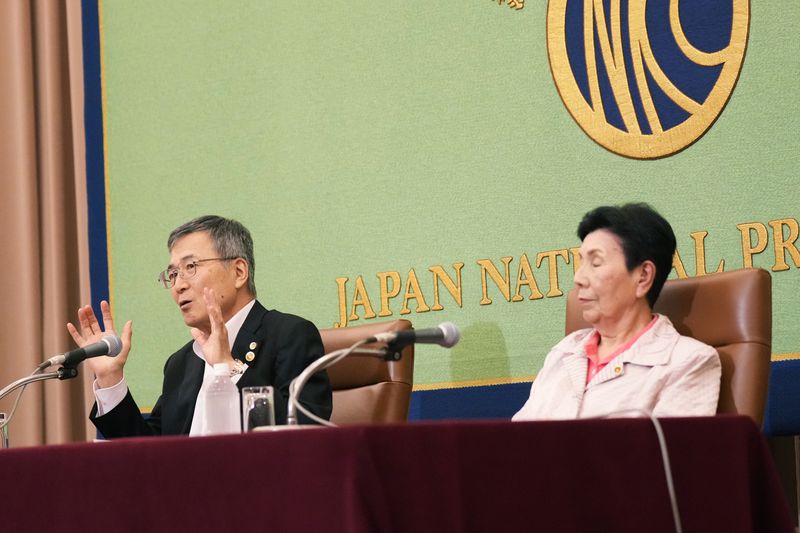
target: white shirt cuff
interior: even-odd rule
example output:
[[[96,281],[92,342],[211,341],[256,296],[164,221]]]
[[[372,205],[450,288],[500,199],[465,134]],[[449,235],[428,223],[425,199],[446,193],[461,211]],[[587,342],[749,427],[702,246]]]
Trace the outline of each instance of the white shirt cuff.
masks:
[[[93,383],[93,389],[97,406],[97,417],[102,416],[110,411],[122,402],[127,394],[128,390],[127,384],[124,376],[118,383],[110,387],[104,388],[98,388],[97,379]]]

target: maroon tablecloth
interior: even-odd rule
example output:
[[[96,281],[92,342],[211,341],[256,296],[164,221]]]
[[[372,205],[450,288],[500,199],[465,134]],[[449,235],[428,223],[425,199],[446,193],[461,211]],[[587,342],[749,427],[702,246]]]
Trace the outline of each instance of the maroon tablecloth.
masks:
[[[513,423],[503,422],[421,424],[302,430],[223,437],[126,439],[113,442],[0,450],[0,531],[226,531],[245,530],[353,532],[432,531],[623,531],[674,532],[660,452],[651,422],[645,418],[564,422]],[[684,532],[793,531],[789,511],[762,436],[750,419],[742,417],[661,420],[668,443]]]

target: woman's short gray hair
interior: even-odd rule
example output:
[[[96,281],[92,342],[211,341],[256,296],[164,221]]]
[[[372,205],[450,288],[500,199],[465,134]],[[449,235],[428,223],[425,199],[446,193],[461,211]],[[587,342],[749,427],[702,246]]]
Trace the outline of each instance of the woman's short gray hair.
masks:
[[[241,258],[245,260],[249,267],[248,288],[252,295],[256,298],[256,289],[254,279],[255,264],[253,249],[253,241],[250,233],[245,226],[235,220],[213,215],[206,215],[194,219],[174,229],[169,235],[167,244],[170,252],[176,241],[185,236],[190,234],[204,231],[208,233],[216,250],[220,257]]]

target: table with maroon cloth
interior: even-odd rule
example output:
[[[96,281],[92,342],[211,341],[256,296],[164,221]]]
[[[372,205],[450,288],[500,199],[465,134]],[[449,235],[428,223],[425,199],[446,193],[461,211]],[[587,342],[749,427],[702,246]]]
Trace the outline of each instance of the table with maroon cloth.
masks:
[[[0,531],[234,531],[239,530],[365,532],[420,531],[675,531],[656,433],[648,418],[534,423],[461,422],[313,429],[202,438],[176,437],[125,439],[107,442],[0,450]],[[667,442],[684,532],[793,531],[789,510],[762,436],[752,421],[744,417],[661,419]]]

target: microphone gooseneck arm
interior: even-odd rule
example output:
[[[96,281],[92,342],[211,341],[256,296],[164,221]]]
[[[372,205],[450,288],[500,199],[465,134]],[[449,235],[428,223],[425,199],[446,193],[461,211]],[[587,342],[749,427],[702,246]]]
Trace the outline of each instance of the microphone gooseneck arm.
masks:
[[[11,411],[6,418],[5,414],[0,420],[0,448],[9,448],[9,442],[6,428],[13,418],[19,404],[22,395],[26,389],[27,385],[34,382],[43,381],[53,379],[67,379],[76,377],[79,374],[75,368],[62,368],[55,372],[41,374],[41,369],[37,368],[31,375],[21,378],[0,390],[0,400],[15,390],[20,389],[15,400]]]
[[[300,412],[312,420],[324,426],[337,427],[334,423],[314,415],[300,403],[299,397],[304,387],[313,374],[319,371],[324,370],[350,355],[357,355],[378,357],[385,360],[389,354],[386,349],[359,349],[360,346],[368,342],[368,339],[363,339],[348,348],[337,350],[325,355],[312,363],[290,382],[287,410],[287,425],[298,425],[297,412]]]
[[[352,354],[359,355],[369,355],[382,358],[386,361],[399,361],[401,357],[401,351],[406,345],[419,343],[434,344],[449,348],[457,344],[460,338],[460,333],[456,325],[451,322],[445,322],[434,328],[423,330],[408,330],[383,332],[359,341],[348,348],[337,350],[324,355],[312,363],[290,382],[287,410],[287,425],[298,425],[297,412],[301,412],[310,419],[324,426],[336,427],[336,424],[315,415],[305,408],[299,401],[299,397],[305,385],[314,373],[326,369]],[[359,349],[363,344],[385,343],[387,347],[379,349]]]
[[[18,388],[34,382],[56,379],[62,380],[69,379],[76,377],[79,374],[75,368],[62,368],[57,371],[43,374],[36,374],[24,377],[10,384],[1,390],[0,391],[0,400]]]

